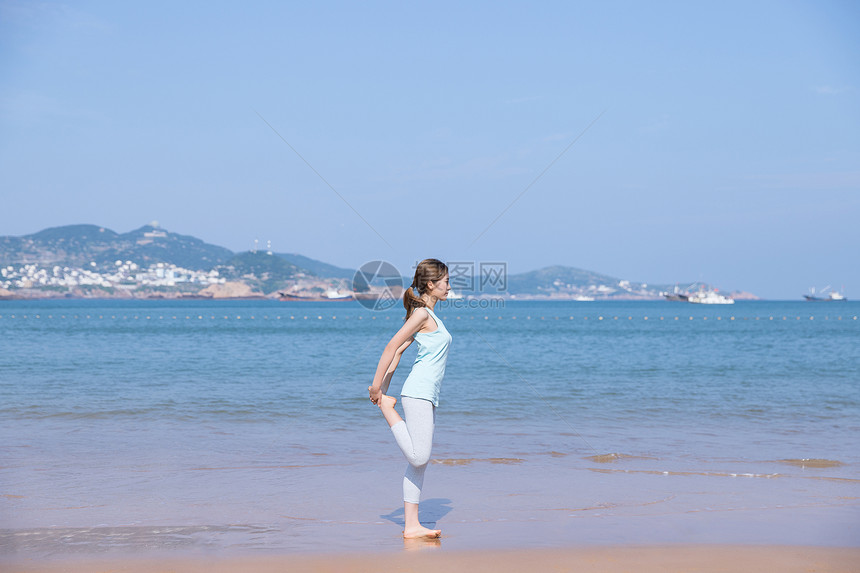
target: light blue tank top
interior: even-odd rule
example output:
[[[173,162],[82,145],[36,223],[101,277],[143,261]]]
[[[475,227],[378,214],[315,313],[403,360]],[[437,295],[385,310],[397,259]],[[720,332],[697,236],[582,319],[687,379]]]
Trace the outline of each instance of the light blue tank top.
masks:
[[[401,396],[430,400],[434,406],[438,406],[441,384],[445,373],[448,351],[452,337],[438,317],[430,309],[424,307],[436,323],[437,327],[435,331],[427,333],[418,332],[413,337],[418,345],[418,352],[411,371],[402,387]]]

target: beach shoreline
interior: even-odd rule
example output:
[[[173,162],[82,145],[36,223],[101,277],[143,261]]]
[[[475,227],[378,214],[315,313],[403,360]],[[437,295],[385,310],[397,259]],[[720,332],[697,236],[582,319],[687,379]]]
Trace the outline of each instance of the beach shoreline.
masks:
[[[177,556],[108,558],[89,557],[58,560],[0,560],[4,571],[11,573],[84,573],[121,571],[127,573],[166,571],[177,573],[227,573],[236,571],[318,573],[347,571],[360,573],[384,570],[418,573],[445,571],[449,573],[502,573],[528,570],[566,572],[597,572],[618,573],[635,570],[640,573],[755,571],[846,573],[860,571],[860,547],[710,545],[662,545],[479,551],[443,551],[440,546],[431,542],[420,542],[399,553],[316,554],[231,557],[210,556],[182,557]]]

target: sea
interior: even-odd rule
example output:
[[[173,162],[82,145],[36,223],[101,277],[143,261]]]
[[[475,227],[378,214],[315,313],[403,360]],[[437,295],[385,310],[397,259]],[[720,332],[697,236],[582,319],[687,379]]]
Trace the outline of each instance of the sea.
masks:
[[[740,301],[733,305],[696,305],[680,302],[454,301],[437,304],[436,312],[453,336],[420,513],[423,523],[444,530],[436,546],[452,549],[694,543],[860,546],[860,302]],[[354,302],[44,300],[0,302],[0,559],[59,559],[95,555],[312,553],[404,550],[401,481],[405,463],[379,410],[369,400],[367,392],[384,346],[403,323],[403,307],[373,310]],[[409,348],[388,391],[396,397],[416,353]]]

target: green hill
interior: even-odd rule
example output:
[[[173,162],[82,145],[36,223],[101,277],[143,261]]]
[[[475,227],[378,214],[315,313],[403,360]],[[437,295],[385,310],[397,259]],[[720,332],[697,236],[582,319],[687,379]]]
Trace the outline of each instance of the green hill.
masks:
[[[71,225],[46,229],[37,233],[20,237],[0,237],[0,265],[32,264],[83,267],[95,262],[98,266],[111,265],[117,260],[130,260],[144,266],[156,262],[165,262],[195,270],[212,268],[227,261],[234,253],[228,249],[209,244],[197,238],[170,232],[150,224],[125,234],[119,234],[112,230],[94,225]]]
[[[302,268],[317,276],[331,278],[352,279],[356,273],[355,269],[348,269],[339,267],[316,260],[294,253],[275,253],[275,255],[284,259],[295,266]]]
[[[123,234],[95,225],[72,225],[45,229],[36,233],[19,237],[0,236],[0,267],[33,264],[43,267],[60,266],[91,268],[93,262],[100,268],[114,268],[115,260],[132,261],[144,267],[152,263],[166,263],[197,271],[207,271],[217,268],[222,277],[247,282],[267,293],[282,289],[287,281],[305,276],[321,279],[352,279],[356,271],[339,267],[295,253],[281,253],[270,255],[260,252],[234,253],[229,249],[207,243],[195,237],[170,232],[154,223]],[[530,272],[507,275],[507,294],[558,297],[585,295],[604,298],[658,298],[660,290],[671,290],[671,285],[647,285],[573,267],[552,266]],[[408,284],[412,277],[403,277],[403,283]]]
[[[70,244],[82,246],[88,243],[106,243],[114,240],[119,236],[115,231],[94,225],[82,224],[48,228],[34,234],[23,237],[23,239],[30,239],[47,244],[54,242]]]
[[[210,244],[194,237],[170,232],[158,227],[148,225],[120,236],[124,248],[117,251],[115,259],[127,259],[147,263],[165,261],[188,269],[210,269],[228,260],[233,256],[233,252],[226,248]]]
[[[509,292],[520,294],[546,294],[553,292],[561,291],[571,288],[585,288],[591,285],[601,285],[617,287],[619,279],[606,275],[572,267],[558,266],[551,266],[533,271],[508,276],[507,285]]]
[[[284,287],[286,281],[296,278],[300,275],[311,275],[314,274],[293,264],[281,257],[261,252],[243,252],[232,257],[222,265],[218,267],[220,275],[232,279],[240,279],[253,285],[263,292],[268,293],[273,292]]]
[[[649,284],[624,280],[604,274],[572,267],[560,266],[551,266],[529,272],[509,275],[507,279],[507,291],[514,294],[537,295],[584,294],[591,296],[630,296],[659,297],[660,291],[672,289],[670,285]]]

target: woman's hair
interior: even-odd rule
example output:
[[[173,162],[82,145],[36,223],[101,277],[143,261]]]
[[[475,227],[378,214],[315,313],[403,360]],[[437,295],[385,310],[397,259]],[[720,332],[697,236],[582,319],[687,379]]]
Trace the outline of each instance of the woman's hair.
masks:
[[[418,264],[414,275],[412,284],[406,288],[403,297],[403,303],[406,310],[406,320],[408,320],[415,308],[426,306],[420,296],[426,292],[428,288],[428,282],[437,282],[443,279],[448,273],[448,267],[442,262],[436,259],[425,259]],[[413,290],[417,290],[417,296]]]

